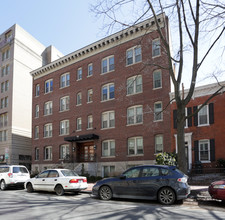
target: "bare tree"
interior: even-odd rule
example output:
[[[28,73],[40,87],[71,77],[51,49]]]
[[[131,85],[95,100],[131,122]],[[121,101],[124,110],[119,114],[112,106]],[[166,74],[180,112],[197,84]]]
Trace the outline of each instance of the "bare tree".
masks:
[[[225,4],[224,0],[100,0],[91,8],[97,15],[103,15],[106,20],[110,22],[104,28],[110,31],[120,28],[133,26],[137,23],[147,18],[154,17],[157,28],[162,44],[161,48],[168,58],[168,64],[167,68],[173,83],[174,97],[177,107],[177,133],[178,155],[178,166],[182,171],[187,172],[187,165],[185,155],[184,130],[184,125],[187,118],[185,115],[185,108],[191,100],[195,89],[197,78],[203,66],[208,64],[210,53],[216,48],[222,49],[220,54],[217,52],[219,64],[222,66],[222,61],[223,51],[225,47],[224,39],[225,25]],[[174,46],[174,51],[171,50],[169,41],[165,37],[161,31],[160,25],[156,15],[164,13],[168,16],[171,23],[172,37],[176,42]],[[186,98],[182,92],[182,87],[184,74],[189,76],[189,88]],[[224,92],[222,84],[221,87],[194,112],[195,114],[211,99],[221,92]],[[216,68],[210,71],[216,71]]]

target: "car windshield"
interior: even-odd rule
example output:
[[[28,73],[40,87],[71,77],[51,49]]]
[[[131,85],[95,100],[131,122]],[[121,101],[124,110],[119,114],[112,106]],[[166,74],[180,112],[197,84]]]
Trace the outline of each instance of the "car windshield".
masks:
[[[23,167],[13,167],[13,173],[28,173],[27,169]]]
[[[78,176],[78,175],[75,171],[71,170],[61,170],[61,173],[65,176]]]

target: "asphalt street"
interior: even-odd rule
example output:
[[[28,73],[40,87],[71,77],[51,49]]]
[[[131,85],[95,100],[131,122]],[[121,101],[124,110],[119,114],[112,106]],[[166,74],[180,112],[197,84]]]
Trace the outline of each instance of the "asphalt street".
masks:
[[[222,220],[225,216],[225,210],[223,207],[217,208],[213,208],[205,206],[199,207],[200,206],[185,203],[181,204],[177,204],[170,206],[164,206],[154,201],[132,200],[118,200],[102,201],[88,193],[81,193],[77,195],[68,193],[63,196],[57,196],[53,193],[40,192],[28,193],[24,190],[7,190],[0,192],[0,213],[1,219],[7,220],[42,219],[52,219],[56,220],[60,219],[93,220],[99,219],[126,220],[149,220],[168,219],[166,220],[175,219],[194,219],[198,220],[203,219],[215,219]]]

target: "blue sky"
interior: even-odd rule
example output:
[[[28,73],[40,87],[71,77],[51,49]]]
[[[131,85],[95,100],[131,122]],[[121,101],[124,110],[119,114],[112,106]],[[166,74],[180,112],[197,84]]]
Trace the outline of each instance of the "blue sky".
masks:
[[[106,36],[106,32],[102,31],[102,21],[96,18],[94,14],[90,12],[90,4],[96,2],[96,0],[0,0],[1,9],[0,18],[0,34],[16,23],[28,32],[39,41],[46,46],[52,45],[65,55],[94,42]]]
[[[65,55],[77,50],[107,36],[107,30],[103,29],[104,23],[103,16],[97,19],[94,13],[90,12],[90,4],[94,4],[98,0],[0,0],[1,13],[0,14],[0,34],[16,23],[28,32],[45,46],[53,45],[61,52]],[[215,83],[216,81],[212,76],[212,72],[223,69],[225,69],[224,64],[225,51],[219,52],[215,49],[210,57],[206,61],[206,65],[200,69],[198,80],[198,85],[210,83]],[[190,78],[190,71],[184,69],[183,81],[186,85],[185,88],[189,88]],[[121,13],[120,15],[125,19],[130,20],[130,16],[135,17],[135,14],[126,7],[126,14]],[[218,81],[225,81],[225,74],[223,72],[218,75]],[[172,38],[176,39],[176,33],[172,33]],[[224,40],[220,39],[219,45],[223,44]],[[220,46],[222,51],[224,48]]]

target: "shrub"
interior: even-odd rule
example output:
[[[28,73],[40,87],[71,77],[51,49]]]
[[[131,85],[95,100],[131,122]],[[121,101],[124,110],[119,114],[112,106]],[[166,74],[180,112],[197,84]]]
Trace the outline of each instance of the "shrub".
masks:
[[[177,164],[177,158],[176,160],[177,155],[172,153],[164,152],[162,153],[160,153],[156,155],[156,164],[161,165],[172,165],[176,166]]]
[[[221,167],[225,167],[225,159],[220,158],[220,159],[217,160],[217,162],[220,168]]]

